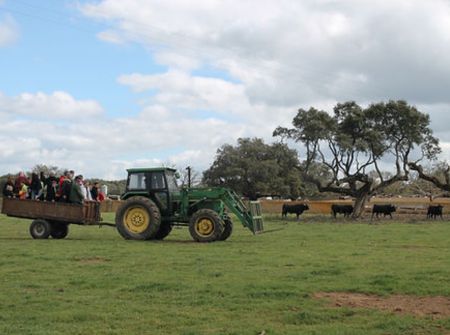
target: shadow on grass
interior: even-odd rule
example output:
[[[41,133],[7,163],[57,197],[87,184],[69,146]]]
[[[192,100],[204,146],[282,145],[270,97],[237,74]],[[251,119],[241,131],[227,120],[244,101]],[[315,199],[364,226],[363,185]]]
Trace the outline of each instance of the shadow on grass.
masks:
[[[280,227],[282,228],[277,228],[268,230],[264,230],[261,234],[265,234],[270,233],[281,231],[285,229],[285,227]]]

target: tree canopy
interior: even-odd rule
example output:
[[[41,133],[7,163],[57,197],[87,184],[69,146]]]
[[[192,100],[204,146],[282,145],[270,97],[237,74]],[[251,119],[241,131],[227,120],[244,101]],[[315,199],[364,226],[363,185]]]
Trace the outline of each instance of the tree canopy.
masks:
[[[413,106],[408,105],[404,100],[375,103],[363,108],[354,102],[337,103],[332,114],[313,108],[308,110],[300,109],[293,120],[293,128],[278,127],[272,134],[283,139],[290,139],[303,145],[307,154],[302,164],[302,174],[306,181],[312,182],[322,192],[332,192],[356,198],[354,217],[359,217],[369,196],[399,181],[408,180],[409,164],[412,155],[418,155],[422,157],[433,158],[440,152],[438,141],[433,135],[429,126],[430,122],[429,116],[419,111]],[[317,175],[318,166],[329,173],[321,173],[321,179]],[[383,168],[387,164],[391,165],[390,173],[386,174]]]
[[[296,150],[291,149],[286,145],[281,143],[265,144],[262,139],[254,138],[239,138],[236,146],[226,144],[218,149],[215,159],[210,168],[203,173],[203,182],[210,186],[224,186],[229,187],[241,194],[252,199],[262,196],[275,195],[293,198],[297,198],[300,194],[301,181],[298,172],[299,162]]]

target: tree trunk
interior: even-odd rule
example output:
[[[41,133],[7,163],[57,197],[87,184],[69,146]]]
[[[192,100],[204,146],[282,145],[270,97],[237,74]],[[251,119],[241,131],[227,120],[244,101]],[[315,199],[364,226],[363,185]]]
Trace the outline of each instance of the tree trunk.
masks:
[[[365,208],[365,206],[369,197],[369,193],[362,193],[356,198],[353,212],[352,217],[354,219],[360,218],[364,212]]]

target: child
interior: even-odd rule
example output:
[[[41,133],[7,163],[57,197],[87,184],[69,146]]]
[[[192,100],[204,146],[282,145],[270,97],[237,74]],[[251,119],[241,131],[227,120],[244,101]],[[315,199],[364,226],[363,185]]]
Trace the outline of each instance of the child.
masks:
[[[19,195],[19,199],[27,199],[28,193],[28,186],[23,182],[21,182],[18,195]]]

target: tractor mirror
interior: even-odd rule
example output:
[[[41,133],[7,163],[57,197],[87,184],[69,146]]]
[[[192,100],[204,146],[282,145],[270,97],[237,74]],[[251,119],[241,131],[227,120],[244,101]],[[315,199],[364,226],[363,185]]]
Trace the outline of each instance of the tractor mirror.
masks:
[[[181,177],[179,172],[175,172],[175,175],[176,179],[180,179]]]

